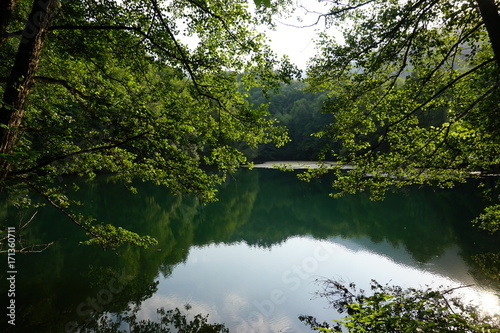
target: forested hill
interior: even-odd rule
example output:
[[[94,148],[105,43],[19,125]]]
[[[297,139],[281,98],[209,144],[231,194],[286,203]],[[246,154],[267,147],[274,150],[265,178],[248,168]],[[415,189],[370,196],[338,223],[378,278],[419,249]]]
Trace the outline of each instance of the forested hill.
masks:
[[[298,81],[292,81],[290,84],[281,86],[279,93],[271,94],[269,100],[264,96],[261,89],[257,88],[251,89],[248,94],[248,101],[255,106],[265,103],[269,103],[269,111],[272,117],[278,119],[282,125],[287,127],[291,141],[286,144],[282,147],[278,148],[272,143],[260,145],[257,151],[252,152],[250,157],[255,161],[298,160],[315,160],[323,147],[327,143],[325,139],[321,139],[311,135],[321,130],[325,127],[324,126],[332,121],[332,115],[322,113],[322,106],[326,97],[326,93],[316,94],[304,91],[305,84]]]
[[[293,81],[288,85],[283,84],[277,93],[271,93],[267,99],[259,87],[255,87],[249,90],[247,99],[255,108],[263,104],[269,104],[270,117],[279,120],[280,125],[287,127],[291,141],[281,147],[276,147],[276,143],[260,144],[257,150],[245,151],[249,159],[257,162],[285,160],[293,161],[304,160],[317,160],[322,148],[334,154],[345,155],[348,151],[339,140],[333,140],[326,135],[320,137],[314,134],[326,130],[326,127],[335,122],[333,114],[341,110],[342,106],[336,104],[336,97],[330,95],[328,106],[330,108],[326,114],[323,106],[327,98],[327,92],[314,93],[307,90],[307,83],[299,81]],[[414,114],[420,126],[424,128],[431,128],[435,126],[442,126],[448,119],[447,109],[443,107],[435,107],[432,112],[419,111]],[[380,151],[387,151],[387,145],[382,145],[378,142],[385,128],[379,126],[372,133],[356,133],[356,138],[362,138],[372,146],[377,146]],[[399,90],[413,79],[412,74],[400,80]],[[333,158],[327,154],[326,158]],[[379,91],[380,97],[384,94]]]

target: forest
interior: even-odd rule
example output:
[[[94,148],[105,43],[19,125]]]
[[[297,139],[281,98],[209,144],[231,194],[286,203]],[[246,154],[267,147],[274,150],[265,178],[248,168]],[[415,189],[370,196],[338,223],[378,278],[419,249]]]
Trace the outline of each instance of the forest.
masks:
[[[331,121],[331,116],[323,112],[322,107],[326,97],[325,93],[313,94],[315,93],[305,91],[306,87],[305,83],[298,81],[292,81],[291,83],[280,87],[278,93],[271,93],[267,99],[259,88],[254,88],[249,91],[247,100],[254,105],[263,105],[268,104],[269,116],[276,119],[280,125],[286,127],[290,141],[285,144],[281,147],[271,144],[260,144],[257,149],[248,153],[248,155],[254,162],[263,161],[295,161],[300,160],[313,161],[317,159],[323,149],[329,141],[315,137],[314,134],[322,130],[325,124]]]

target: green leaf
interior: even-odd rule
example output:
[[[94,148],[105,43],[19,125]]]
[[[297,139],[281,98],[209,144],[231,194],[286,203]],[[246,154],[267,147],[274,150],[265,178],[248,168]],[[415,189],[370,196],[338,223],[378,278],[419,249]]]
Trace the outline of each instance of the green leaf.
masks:
[[[271,1],[269,0],[254,0],[254,4],[255,2],[256,6],[258,6],[262,4],[266,7],[270,7],[271,5]]]

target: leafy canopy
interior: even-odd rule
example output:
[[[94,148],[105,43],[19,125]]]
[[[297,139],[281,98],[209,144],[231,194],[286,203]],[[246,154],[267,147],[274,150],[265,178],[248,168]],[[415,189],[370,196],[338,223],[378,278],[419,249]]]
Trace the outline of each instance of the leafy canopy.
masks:
[[[26,204],[26,191],[35,191],[86,231],[94,239],[88,242],[114,247],[125,241],[148,246],[154,243],[149,239],[115,227],[116,221],[108,225],[78,216],[72,209],[75,204],[64,192],[73,186],[70,175],[92,178],[99,173],[111,173],[116,180],[126,183],[138,179],[169,187],[174,192],[193,192],[205,201],[215,200],[216,185],[224,182],[226,176],[247,161],[240,147],[254,148],[261,143],[273,142],[279,146],[287,140],[286,130],[269,117],[265,107],[253,107],[245,99],[245,90],[257,85],[268,91],[295,75],[295,68],[285,59],[278,61],[267,45],[264,36],[254,30],[257,25],[270,22],[270,14],[259,5],[253,14],[246,1],[186,1],[138,0],[125,2],[108,0],[88,0],[84,1],[61,1],[52,16],[24,115],[17,130],[17,140],[14,150],[0,156],[10,164],[10,171],[1,184],[13,199]],[[16,18],[29,17],[32,2],[20,0],[17,4],[6,31],[9,37],[0,47],[2,62],[0,76],[8,77],[14,70],[13,64],[21,51],[23,23]],[[7,88],[0,85],[0,92]]]
[[[318,54],[312,59],[307,80],[312,90],[329,92],[329,98],[323,109],[335,118],[318,136],[332,139],[342,149],[331,148],[323,157],[333,156],[339,163],[336,173],[338,177],[333,184],[337,195],[362,191],[370,191],[374,199],[382,198],[389,188],[397,189],[410,184],[427,184],[448,187],[471,176],[498,174],[500,169],[499,69],[485,23],[477,4],[491,1],[453,1],[415,0],[405,1],[351,0],[341,2],[333,1],[330,12],[324,15],[327,25],[341,29],[342,39],[323,33],[318,43]],[[482,227],[492,232],[497,230],[499,206],[494,204],[477,221]],[[345,164],[355,166],[353,170],[342,173],[340,167]],[[490,192],[494,203],[499,201],[498,194]],[[307,179],[315,174],[303,175]]]

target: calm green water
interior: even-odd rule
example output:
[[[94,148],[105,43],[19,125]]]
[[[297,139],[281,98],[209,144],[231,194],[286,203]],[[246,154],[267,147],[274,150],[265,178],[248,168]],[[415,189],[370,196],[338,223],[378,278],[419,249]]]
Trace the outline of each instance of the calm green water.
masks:
[[[208,314],[211,322],[225,323],[232,332],[308,332],[307,328],[296,318],[302,314],[313,315],[324,321],[338,318],[325,301],[314,297],[314,292],[321,288],[313,282],[319,277],[338,278],[366,287],[371,279],[408,286],[476,284],[478,288],[468,290],[466,296],[482,302],[490,309],[498,304],[485,273],[474,259],[480,254],[500,251],[499,240],[475,231],[468,222],[483,208],[479,192],[471,185],[464,185],[454,190],[415,188],[398,195],[390,195],[384,202],[371,202],[365,195],[356,195],[335,200],[328,197],[330,182],[304,183],[296,180],[295,175],[272,170],[242,170],[220,190],[220,202],[204,206],[191,196],[173,196],[163,189],[145,184],[138,184],[140,195],[129,194],[124,185],[110,182],[104,177],[83,185],[77,196],[87,203],[80,211],[98,217],[101,221],[124,226],[140,233],[152,235],[160,241],[157,248],[146,250],[131,248],[120,249],[118,253],[77,245],[83,239],[81,231],[53,209],[41,209],[31,226],[31,235],[40,243],[55,241],[54,245],[41,254],[16,255],[16,327],[4,325],[8,332],[70,332],[73,327],[82,326],[91,315],[106,313],[112,316],[132,305],[137,306],[137,319],[157,319],[156,308],[171,309],[189,304],[187,315]],[[16,225],[21,220],[31,215],[3,205],[0,212],[0,220],[8,225]],[[7,268],[0,272],[4,290]],[[7,265],[7,256],[1,256],[2,261]]]

